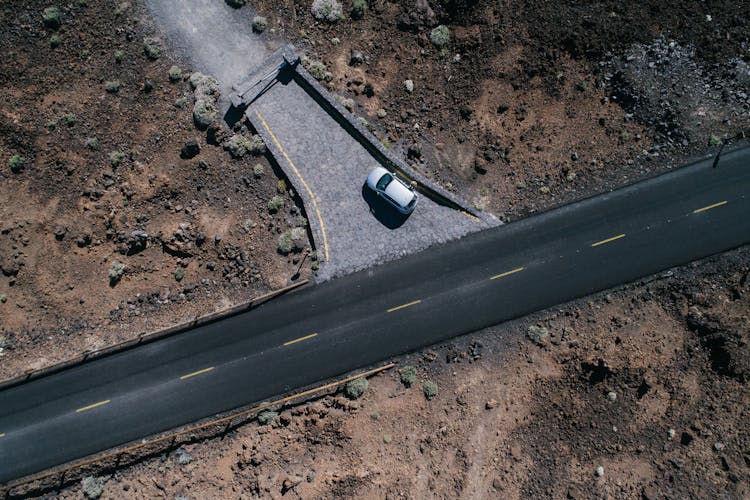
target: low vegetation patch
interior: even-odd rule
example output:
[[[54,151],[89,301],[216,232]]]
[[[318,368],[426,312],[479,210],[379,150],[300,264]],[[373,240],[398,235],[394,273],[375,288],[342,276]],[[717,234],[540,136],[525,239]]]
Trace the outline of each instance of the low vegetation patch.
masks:
[[[9,160],[9,167],[12,173],[18,173],[22,171],[25,167],[26,159],[22,156],[16,154]]]
[[[438,395],[438,386],[435,382],[429,381],[425,381],[423,385],[423,392],[427,400],[431,400]]]
[[[409,387],[413,386],[416,381],[416,370],[414,366],[407,365],[399,370],[400,378],[401,382],[404,386]]]
[[[339,21],[343,16],[343,9],[341,4],[336,0],[314,0],[312,4],[311,11],[313,15],[317,20],[332,23]]]
[[[369,386],[369,383],[366,378],[360,377],[355,379],[348,382],[345,386],[345,394],[348,398],[353,399],[359,399]]]

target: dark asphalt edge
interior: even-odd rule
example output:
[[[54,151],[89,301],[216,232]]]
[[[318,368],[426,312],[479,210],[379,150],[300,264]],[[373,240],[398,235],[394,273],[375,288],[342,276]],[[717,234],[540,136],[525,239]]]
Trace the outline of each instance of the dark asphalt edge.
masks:
[[[363,377],[369,379],[393,368],[402,356],[389,358],[302,386],[275,395],[273,401],[263,400],[250,402],[188,423],[115,445],[109,448],[18,478],[0,484],[0,492],[9,495],[11,490],[59,474],[64,474],[72,470],[93,465],[103,460],[121,455],[130,453],[130,449],[140,444],[134,451],[154,445],[162,445],[158,450],[135,453],[129,463],[102,466],[103,471],[115,471],[124,467],[129,467],[157,455],[177,449],[183,445],[213,439],[224,435],[257,419],[258,415],[266,410],[277,411],[306,404],[336,394],[342,390],[342,385],[351,380]],[[217,429],[202,436],[194,434],[221,423],[227,418],[231,422],[222,430]],[[41,493],[59,489],[59,481],[55,486],[35,488],[30,490]],[[163,442],[171,436],[177,440],[168,444]],[[185,439],[176,439],[182,435],[186,435]],[[63,483],[70,484],[63,476]],[[25,499],[26,492],[20,496]]]
[[[213,312],[195,318],[191,321],[182,323],[160,330],[140,335],[136,338],[103,348],[93,352],[84,352],[79,357],[68,360],[0,382],[0,391],[62,372],[90,361],[104,358],[124,352],[134,348],[168,338],[200,326],[204,326],[213,323],[244,313],[271,300],[288,294],[303,287],[310,281],[305,280],[278,290],[272,291],[249,301],[238,304],[227,309]]]

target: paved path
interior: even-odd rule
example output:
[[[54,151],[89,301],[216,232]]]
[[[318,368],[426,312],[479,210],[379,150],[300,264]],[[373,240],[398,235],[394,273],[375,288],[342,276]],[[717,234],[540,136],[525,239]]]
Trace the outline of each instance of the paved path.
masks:
[[[251,24],[254,11],[248,6],[235,10],[222,0],[145,0],[146,5],[153,15],[158,29],[166,35],[169,45],[194,64],[196,69],[216,77],[221,85],[222,95],[228,95],[232,85],[243,78],[273,52],[262,38],[252,32]]]
[[[405,219],[364,186],[367,173],[378,164],[377,160],[300,86],[294,79],[285,78],[278,81],[248,108],[247,115],[266,138],[281,166],[303,198],[312,227],[319,258],[322,262],[318,277],[320,281],[366,268],[378,263],[398,258],[488,227],[489,223],[436,203],[422,195],[414,213]]]
[[[392,263],[301,290],[247,312],[0,391],[0,483],[239,406],[263,400],[413,350],[694,260],[750,242],[750,148],[724,154],[718,169],[711,167],[712,159],[621,189],[511,224],[477,233]]]

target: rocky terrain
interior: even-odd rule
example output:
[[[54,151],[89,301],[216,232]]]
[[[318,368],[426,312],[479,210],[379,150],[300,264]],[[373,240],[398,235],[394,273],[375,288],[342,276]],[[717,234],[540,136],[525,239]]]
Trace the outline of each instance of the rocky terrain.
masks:
[[[309,246],[306,232],[297,230],[292,242],[292,228],[306,225],[303,213],[275,167],[243,126],[234,131],[219,125],[214,84],[171,58],[165,39],[144,30],[143,10],[129,3],[79,2],[50,11],[45,2],[4,2],[0,10],[5,27],[0,35],[0,46],[6,55],[0,80],[4,100],[0,106],[0,268],[0,376],[5,378],[123,340],[229,306],[286,285],[297,271],[300,251]],[[311,259],[306,259],[302,277],[310,275]]]
[[[406,388],[396,370],[374,378],[360,400],[337,395],[281,411],[269,425],[249,424],[220,439],[200,441],[114,473],[66,487],[59,497],[170,497],[530,497],[578,498],[749,497],[750,447],[748,432],[748,250],[744,248],[632,285],[481,332],[400,360],[399,367],[415,366],[416,382]],[[299,235],[287,254],[278,238],[305,223],[303,211],[248,130],[214,125],[212,82],[196,76],[151,26],[139,2],[72,2],[46,12],[51,3],[10,1],[0,6],[2,62],[0,120],[0,267],[0,374],[5,377],[235,303],[288,283],[308,242]],[[266,19],[255,32],[271,41],[294,41],[329,88],[369,121],[380,139],[410,160],[419,170],[507,221],[652,175],[745,138],[750,131],[748,11],[743,3],[682,1],[626,3],[458,0],[403,2],[345,2],[340,9],[313,9],[310,1],[261,0],[248,6]],[[422,383],[436,382],[438,394],[428,401]],[[313,272],[314,262],[304,264],[303,277]]]
[[[749,416],[750,336],[750,252],[746,248],[671,271],[651,279],[479,332],[401,359],[397,368],[372,378],[362,396],[351,400],[344,392],[267,415],[268,420],[243,426],[220,439],[196,442],[129,468],[97,479],[62,490],[61,498],[78,498],[84,492],[102,493],[102,498],[134,497],[201,498],[395,498],[454,497],[471,498],[746,498],[750,493],[750,443],[746,423]],[[424,383],[436,383],[437,394],[427,399]],[[406,367],[415,367],[413,378]]]

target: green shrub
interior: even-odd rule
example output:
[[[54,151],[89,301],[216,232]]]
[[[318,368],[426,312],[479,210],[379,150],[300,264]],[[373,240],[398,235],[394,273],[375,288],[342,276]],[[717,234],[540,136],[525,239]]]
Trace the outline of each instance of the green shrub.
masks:
[[[121,85],[119,80],[115,80],[111,81],[106,81],[105,84],[105,90],[109,93],[115,93],[119,92],[120,88]]]
[[[369,383],[366,378],[360,377],[350,381],[345,385],[345,389],[344,391],[346,396],[351,399],[356,399],[360,397],[365,391],[368,387]]]
[[[252,21],[252,30],[257,33],[263,33],[267,27],[268,23],[266,18],[262,16],[255,16]]]
[[[87,139],[86,144],[87,147],[92,150],[99,150],[100,146],[98,138],[94,137],[92,137]]]
[[[542,346],[545,345],[549,335],[548,329],[544,327],[540,327],[536,325],[528,326],[527,337],[538,345]]]
[[[169,79],[171,82],[175,82],[179,81],[182,77],[182,72],[181,70],[178,66],[174,65],[172,66],[171,66],[168,73]]]
[[[53,34],[50,39],[50,45],[53,49],[54,48],[58,47],[61,43],[61,37],[57,34]]]
[[[312,4],[311,11],[313,15],[317,20],[333,23],[343,18],[343,9],[340,3],[336,0],[314,0]]]
[[[430,40],[432,44],[439,48],[443,48],[449,43],[450,39],[450,32],[447,26],[443,25],[439,25],[430,32]]]
[[[425,396],[428,400],[432,400],[434,398],[438,395],[438,388],[437,384],[431,381],[425,381],[423,385],[423,392]]]
[[[373,420],[379,420],[381,415],[380,414],[380,413],[376,411],[372,413],[370,415]]]
[[[316,61],[311,63],[308,69],[310,74],[318,81],[328,81],[332,79],[332,74],[327,71],[326,65],[318,61]]]
[[[184,269],[180,268],[174,271],[174,277],[177,282],[181,282],[185,275],[185,273]]]
[[[709,145],[712,146],[718,146],[722,144],[722,139],[715,135],[711,135],[709,138]]]
[[[61,12],[59,8],[55,6],[51,6],[44,9],[42,17],[45,26],[55,29],[61,27]]]
[[[106,480],[105,478],[93,476],[85,476],[81,481],[83,496],[88,499],[97,499],[101,497],[105,488]]]
[[[282,178],[277,181],[277,191],[279,194],[283,194],[287,192],[287,187],[285,182]]]
[[[108,272],[110,283],[112,285],[118,283],[126,270],[126,265],[118,261],[114,261],[111,265]]]
[[[117,168],[122,162],[125,158],[125,154],[123,152],[119,151],[112,151],[109,156],[110,164],[112,168]]]
[[[261,164],[256,164],[253,168],[253,173],[255,178],[260,178],[264,175],[265,171],[264,166]]]
[[[363,17],[368,7],[367,0],[352,0],[352,9],[351,14],[354,19],[359,19]]]
[[[414,366],[407,365],[399,370],[400,377],[401,383],[407,387],[413,386],[416,381],[416,370]]]
[[[291,252],[292,248],[292,241],[291,234],[288,230],[279,236],[277,243],[277,251],[283,255],[287,255]]]
[[[22,156],[16,154],[12,156],[9,162],[9,166],[10,170],[14,173],[18,173],[22,171],[25,167],[26,159]]]
[[[308,225],[308,221],[306,218],[302,216],[297,216],[294,221],[294,225],[295,227],[304,228]]]
[[[282,207],[284,203],[284,199],[279,195],[275,195],[269,201],[267,205],[270,213],[276,213]]]
[[[6,303],[7,301],[7,295],[6,293],[2,293],[1,295],[0,293],[0,303]],[[3,343],[1,342],[0,342],[1,345]],[[0,338],[2,338],[1,336]]]
[[[121,63],[124,57],[124,52],[121,50],[116,50],[114,53],[114,59],[116,63]]]
[[[193,117],[196,124],[200,127],[207,127],[218,118],[219,111],[215,103],[215,99],[211,98],[212,99],[200,99],[196,100],[193,110]]]
[[[158,39],[150,37],[143,38],[144,52],[148,59],[155,60],[159,58],[161,54],[162,50],[161,42]]]
[[[54,130],[57,126],[57,121],[55,120],[49,120],[46,124],[47,128],[51,130]]]
[[[65,121],[68,126],[72,126],[76,124],[77,120],[77,118],[75,114],[69,113],[64,116]]]
[[[259,413],[257,418],[259,423],[262,425],[270,425],[275,420],[278,415],[278,413],[274,411],[268,410],[264,410]]]
[[[235,134],[226,142],[224,147],[228,150],[233,157],[238,158],[244,157],[248,153],[255,156],[263,154],[266,150],[265,145],[258,134],[248,138],[240,134]]]
[[[249,233],[251,231],[254,226],[252,219],[247,219],[243,222],[242,226],[244,231]]]

